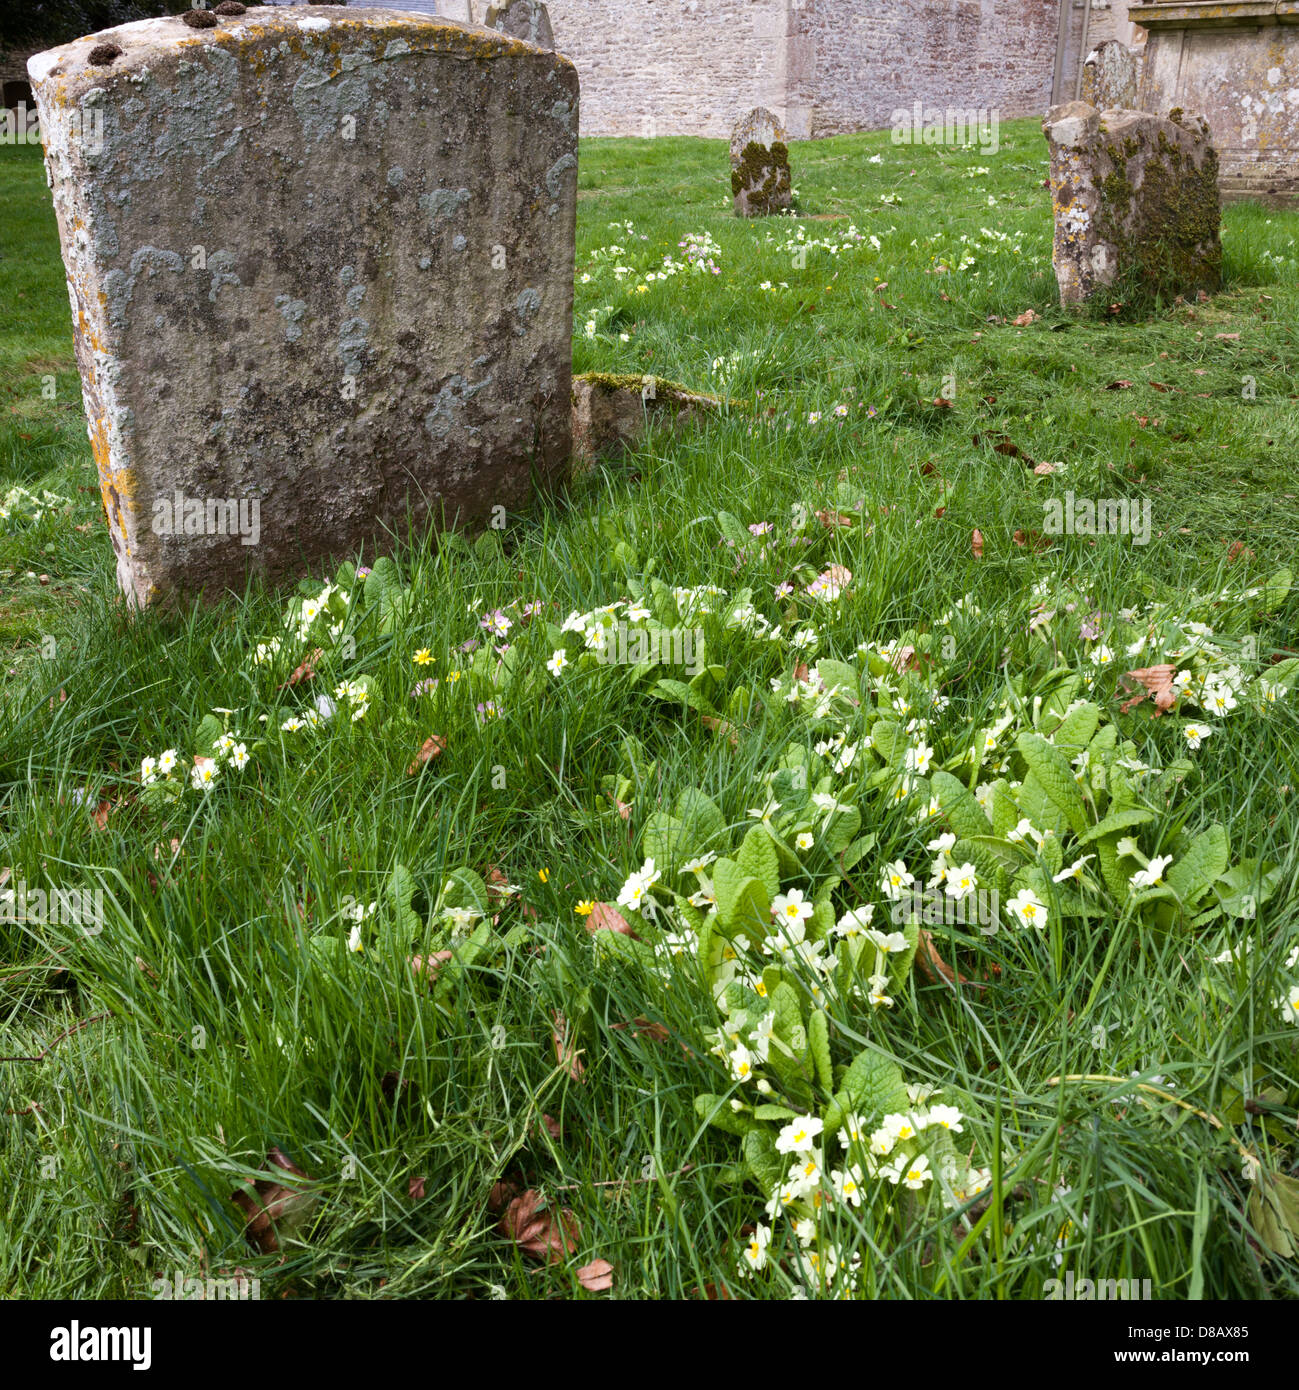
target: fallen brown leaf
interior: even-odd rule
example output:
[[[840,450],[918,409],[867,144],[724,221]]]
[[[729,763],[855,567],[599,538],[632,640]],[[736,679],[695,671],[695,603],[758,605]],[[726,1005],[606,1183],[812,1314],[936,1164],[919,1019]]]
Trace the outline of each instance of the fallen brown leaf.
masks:
[[[1118,379],[1108,384],[1104,389],[1109,390],[1121,390],[1130,389],[1134,383],[1130,380],[1124,379]]]
[[[1028,326],[1040,319],[1040,315],[1032,309],[1028,309],[1016,317],[1012,320],[1013,326],[1021,327]]]
[[[422,766],[440,755],[446,748],[446,738],[439,735],[432,735],[425,741],[407,769],[407,775],[412,775]]]
[[[1122,674],[1120,678],[1126,690],[1131,690],[1133,679],[1145,687],[1145,693],[1138,694],[1121,705],[1121,712],[1127,712],[1153,694],[1156,707],[1155,717],[1159,717],[1165,711],[1174,707],[1179,694],[1171,684],[1177,668],[1172,664],[1162,664],[1152,667],[1135,669]]]
[[[944,962],[933,942],[931,933],[923,928],[919,932],[918,948],[915,957],[915,964],[928,979],[935,983],[939,977],[950,983],[958,983],[965,985],[970,983],[965,977]]]
[[[530,1189],[511,1200],[497,1223],[500,1232],[515,1243],[524,1253],[556,1264],[576,1250],[581,1230],[571,1209],[563,1208],[556,1213],[546,1209],[539,1210],[543,1199],[537,1191]]]
[[[409,1196],[411,1200],[416,1201],[422,1200],[425,1196],[425,1187],[426,1179],[422,1176],[412,1176],[409,1181]]]
[[[589,1291],[594,1292],[609,1291],[613,1286],[613,1267],[607,1260],[597,1259],[575,1271],[580,1284]]]
[[[980,530],[976,529],[972,531],[971,546],[972,552],[976,558],[982,559],[984,554],[984,539]]]
[[[822,526],[828,529],[838,529],[852,528],[853,520],[842,513],[832,510],[819,510],[814,514]]]
[[[614,905],[598,901],[585,920],[586,931],[593,934],[601,930],[609,930],[626,935],[636,940],[641,939]]]
[[[1227,557],[1229,565],[1242,558],[1248,559],[1255,558],[1255,552],[1245,546],[1243,542],[1239,540],[1231,544]]]
[[[1057,471],[1058,466],[1055,462],[1044,461],[1036,464],[1033,469],[1035,475],[1043,476],[1051,474]]]
[[[1036,551],[1041,551],[1049,548],[1052,543],[1050,539],[1035,530],[1016,530],[1013,534],[1012,539],[1015,545],[1020,548],[1030,547]]]
[[[303,681],[313,679],[315,675],[314,663],[320,659],[323,654],[323,649],[316,648],[310,654],[292,673],[286,682],[276,688],[281,689],[294,686]]]
[[[552,1038],[558,1063],[575,1082],[583,1082],[585,1067],[580,1055],[580,1051],[569,1038],[569,1025],[564,1015],[557,1011],[552,1013]]]
[[[1215,339],[1220,340],[1238,340],[1242,335],[1238,332],[1232,333],[1215,333]]]
[[[304,1224],[316,1202],[315,1194],[302,1188],[284,1185],[277,1176],[269,1175],[256,1181],[250,1190],[242,1187],[233,1193],[231,1199],[246,1214],[245,1238],[261,1253],[274,1253],[280,1250],[279,1234],[291,1235]],[[272,1147],[267,1154],[267,1163],[287,1175],[309,1183],[308,1175],[294,1164],[278,1147]]]
[[[631,1023],[621,1022],[608,1025],[613,1030],[621,1030],[631,1028],[634,1036],[645,1036],[656,1042],[662,1042],[667,1041],[670,1035],[667,1029],[663,1024],[653,1022],[643,1016],[637,1016]]]
[[[416,956],[412,957],[411,966],[414,973],[418,976],[423,975],[430,986],[436,983],[440,969],[446,962],[452,959],[453,953],[449,950],[438,951],[427,957]]]

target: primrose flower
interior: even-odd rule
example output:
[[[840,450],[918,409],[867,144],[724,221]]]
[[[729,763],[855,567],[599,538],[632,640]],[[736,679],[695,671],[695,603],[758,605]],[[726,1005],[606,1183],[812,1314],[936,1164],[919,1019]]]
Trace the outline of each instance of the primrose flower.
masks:
[[[205,758],[196,758],[191,771],[191,785],[195,790],[209,791],[219,776],[217,766],[213,760]]]
[[[901,1179],[908,1188],[915,1190],[923,1188],[924,1184],[932,1179],[933,1175],[929,1170],[929,1160],[927,1156],[921,1155],[908,1164],[901,1165]]]
[[[152,757],[144,757],[141,766],[141,783],[148,786],[157,780],[157,760]]]
[[[881,889],[890,900],[896,901],[905,896],[906,891],[915,881],[914,875],[909,871],[904,861],[900,859],[886,866],[881,882]]]
[[[1138,889],[1159,886],[1163,881],[1164,870],[1172,863],[1173,855],[1153,857],[1145,869],[1139,869],[1131,875],[1130,882],[1131,886]]]
[[[967,862],[958,867],[947,869],[945,893],[956,900],[962,899],[975,891],[978,885],[977,871],[973,864]]]
[[[962,1133],[962,1114],[956,1107],[944,1104],[940,1104],[930,1107],[928,1114],[928,1122],[932,1125],[937,1125],[954,1133]]]
[[[860,1167],[854,1166],[844,1170],[836,1170],[831,1173],[831,1181],[837,1196],[854,1207],[860,1206],[861,1200],[861,1189],[862,1175]]]
[[[1053,882],[1059,883],[1071,878],[1081,880],[1083,867],[1095,856],[1090,854],[1082,857],[1053,876]]]
[[[752,1079],[755,1058],[748,1048],[741,1043],[729,1054],[728,1059],[732,1077],[737,1081],[744,1082]]]
[[[812,917],[815,905],[805,900],[802,890],[795,888],[784,895],[778,895],[770,907],[771,914],[781,922],[789,924],[804,922]]]
[[[479,626],[489,631],[492,636],[504,637],[514,624],[499,608],[485,615],[480,619]]]
[[[1202,724],[1188,723],[1182,727],[1182,732],[1189,748],[1194,751],[1200,748],[1204,738],[1209,736],[1215,731],[1210,727]]]
[[[166,749],[159,757],[157,761],[158,772],[165,776],[169,776],[172,771],[177,767],[178,757],[175,749]]]
[[[823,1128],[823,1122],[815,1116],[804,1116],[783,1126],[774,1143],[778,1153],[811,1153],[815,1147],[815,1141]]]
[[[758,1224],[742,1253],[741,1271],[757,1271],[766,1267],[772,1232],[769,1226]]]
[[[1017,919],[1021,926],[1043,928],[1047,925],[1048,909],[1030,888],[1023,888],[1007,905],[1008,910]]]
[[[566,652],[562,649],[556,649],[546,664],[546,669],[557,678],[569,662]]]
[[[873,917],[874,904],[864,904],[847,912],[840,917],[833,928],[835,934],[843,938],[851,939],[866,932]]]

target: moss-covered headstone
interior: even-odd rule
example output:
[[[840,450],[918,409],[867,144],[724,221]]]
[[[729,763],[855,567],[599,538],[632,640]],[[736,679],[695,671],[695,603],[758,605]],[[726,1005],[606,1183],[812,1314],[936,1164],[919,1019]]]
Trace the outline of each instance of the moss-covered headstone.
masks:
[[[786,132],[773,113],[763,108],[755,108],[734,126],[730,142],[731,175],[735,214],[744,217],[761,216],[789,209],[792,201],[792,180],[789,164]]]
[[[1049,147],[1055,226],[1053,256],[1062,305],[1078,304],[1121,280],[1170,295],[1217,289],[1221,280],[1220,203],[1217,184],[1218,161],[1205,120],[1173,109],[1166,118],[1134,110],[1099,110],[1082,101],[1052,107],[1042,123]]]

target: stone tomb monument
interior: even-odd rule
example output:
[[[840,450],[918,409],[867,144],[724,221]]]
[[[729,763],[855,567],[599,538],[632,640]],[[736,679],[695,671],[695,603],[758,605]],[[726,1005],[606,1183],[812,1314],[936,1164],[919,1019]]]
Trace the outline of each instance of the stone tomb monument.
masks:
[[[1078,304],[1131,275],[1143,288],[1175,294],[1218,289],[1221,274],[1220,205],[1217,183],[1218,165],[1205,119],[1175,111],[1165,118],[1134,110],[1099,110],[1081,101],[1051,107],[1042,124],[1050,150],[1050,175],[1055,217],[1053,261],[1063,305]]]
[[[766,215],[788,209],[792,201],[792,179],[789,165],[786,132],[774,114],[764,108],[754,108],[735,125],[730,138],[731,179],[735,215],[747,217]]]
[[[128,24],[38,55],[29,61],[66,268],[88,424],[123,590],[135,606],[242,585],[249,566],[275,580],[379,536],[385,527],[473,520],[527,502],[535,485],[565,469],[570,451],[571,334],[578,128],[578,76],[566,58],[494,31],[409,12],[330,6],[224,8]]]

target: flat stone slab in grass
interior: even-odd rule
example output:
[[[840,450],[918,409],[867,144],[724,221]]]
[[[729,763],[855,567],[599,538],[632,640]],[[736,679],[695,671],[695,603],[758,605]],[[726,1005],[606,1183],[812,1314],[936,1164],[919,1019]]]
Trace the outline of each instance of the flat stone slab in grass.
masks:
[[[614,456],[636,446],[650,419],[670,423],[674,430],[718,410],[722,402],[715,396],[692,392],[679,384],[648,376],[589,373],[572,378],[572,428],[574,457],[587,464],[602,456]]]
[[[545,5],[538,0],[509,0],[509,3],[489,5],[484,21],[487,28],[496,30],[546,49],[554,49],[555,45],[551,22]]]
[[[82,39],[29,60],[73,309],[86,412],[123,591],[141,607],[192,592],[241,588],[249,567],[273,580],[353,550],[388,527],[473,520],[527,503],[535,484],[562,473],[570,454],[571,343],[578,120],[578,76],[568,60],[497,32],[424,15],[381,9],[308,6],[145,20]]]
[[[1063,306],[1078,304],[1121,281],[1172,295],[1219,288],[1221,278],[1220,213],[1217,158],[1204,119],[1174,111],[1166,118],[1134,110],[1098,110],[1083,101],[1052,107],[1042,123],[1050,150],[1050,173],[1055,219],[1053,259]]]
[[[747,217],[766,215],[790,208],[792,200],[792,178],[789,164],[786,132],[774,114],[764,108],[755,108],[739,121],[733,129],[730,141],[731,180],[735,215]]]

